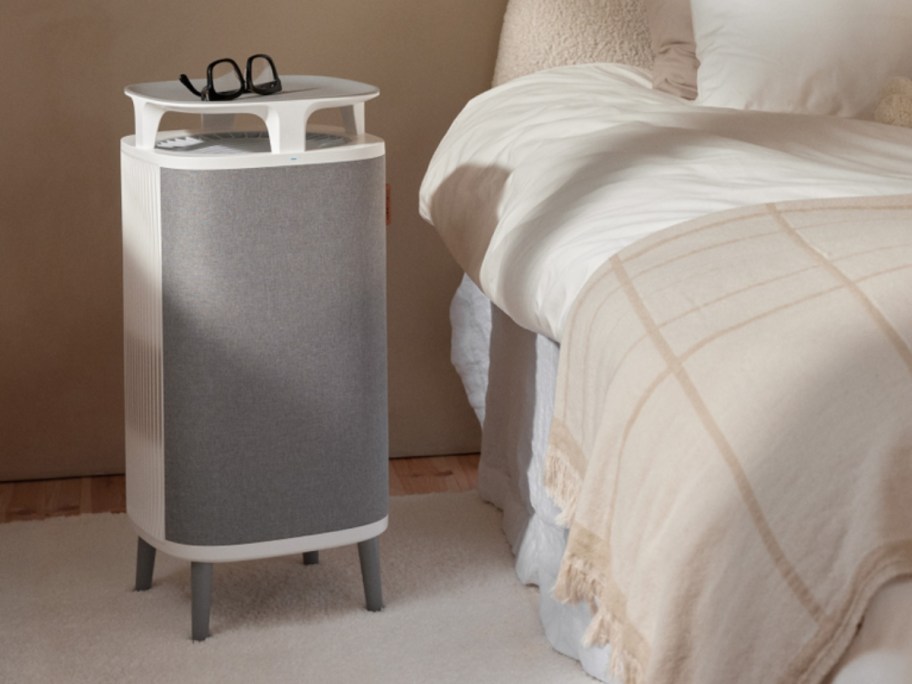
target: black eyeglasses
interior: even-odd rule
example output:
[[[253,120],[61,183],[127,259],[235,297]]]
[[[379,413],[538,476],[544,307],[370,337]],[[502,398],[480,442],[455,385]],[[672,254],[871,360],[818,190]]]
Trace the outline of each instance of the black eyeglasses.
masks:
[[[233,59],[227,58],[217,60],[209,64],[207,70],[207,83],[201,91],[196,88],[186,74],[181,74],[179,79],[182,84],[195,95],[206,101],[220,101],[236,99],[245,93],[255,93],[261,95],[271,95],[282,91],[282,85],[272,58],[265,54],[257,54],[249,57],[246,62],[246,80],[239,66]]]

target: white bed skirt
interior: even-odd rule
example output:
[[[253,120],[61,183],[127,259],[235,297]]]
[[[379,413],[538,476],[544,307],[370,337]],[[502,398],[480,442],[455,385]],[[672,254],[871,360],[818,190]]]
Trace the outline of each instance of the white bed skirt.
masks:
[[[560,604],[551,595],[566,541],[566,530],[555,522],[558,511],[544,489],[542,470],[552,412],[558,362],[559,346],[548,338],[521,328],[491,303],[470,279],[465,277],[451,303],[452,359],[463,382],[468,397],[483,427],[482,456],[479,467],[478,488],[481,497],[503,510],[503,529],[516,557],[516,573],[523,583],[540,587],[540,616],[548,640],[557,651],[580,661],[586,672],[604,682],[613,682],[607,678],[610,648],[587,648],[582,645],[582,637],[592,617],[587,606]]]

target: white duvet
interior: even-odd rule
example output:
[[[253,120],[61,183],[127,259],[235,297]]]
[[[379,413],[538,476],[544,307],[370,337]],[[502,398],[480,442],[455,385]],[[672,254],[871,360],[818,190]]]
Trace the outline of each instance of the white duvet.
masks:
[[[793,199],[912,193],[912,129],[839,118],[753,112],[703,107],[651,89],[649,75],[635,68],[607,63],[557,68],[517,79],[474,98],[458,116],[435,153],[421,187],[420,210],[423,217],[437,228],[463,268],[475,278],[485,294],[520,325],[560,342],[568,309],[590,275],[609,257],[640,237],[695,217],[740,206]],[[472,225],[488,226],[476,237]]]

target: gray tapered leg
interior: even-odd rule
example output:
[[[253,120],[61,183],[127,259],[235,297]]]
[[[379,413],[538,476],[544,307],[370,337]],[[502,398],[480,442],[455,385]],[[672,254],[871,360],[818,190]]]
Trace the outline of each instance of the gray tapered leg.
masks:
[[[359,543],[358,547],[367,611],[380,611],[383,607],[380,571],[379,544],[379,536]]]
[[[192,639],[196,641],[205,640],[209,635],[209,623],[212,587],[212,563],[192,562],[191,567]]]
[[[314,565],[319,563],[319,551],[312,551],[303,553],[303,565]]]
[[[137,547],[137,555],[135,585],[135,591],[143,591],[147,590],[151,587],[156,553],[156,549],[139,536]]]

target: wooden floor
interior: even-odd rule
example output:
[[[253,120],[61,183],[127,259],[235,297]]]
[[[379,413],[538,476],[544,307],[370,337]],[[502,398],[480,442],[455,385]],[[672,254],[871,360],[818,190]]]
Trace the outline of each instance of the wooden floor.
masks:
[[[106,512],[123,512],[125,508],[124,476],[119,475],[76,478],[0,483],[0,523],[22,520],[32,520],[59,516]],[[389,475],[391,495],[402,495],[441,492],[456,492],[474,489],[476,485],[479,455],[467,455],[403,458],[391,459]]]

